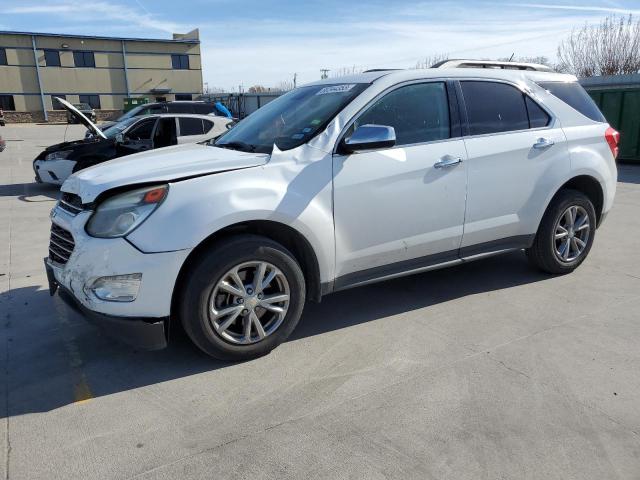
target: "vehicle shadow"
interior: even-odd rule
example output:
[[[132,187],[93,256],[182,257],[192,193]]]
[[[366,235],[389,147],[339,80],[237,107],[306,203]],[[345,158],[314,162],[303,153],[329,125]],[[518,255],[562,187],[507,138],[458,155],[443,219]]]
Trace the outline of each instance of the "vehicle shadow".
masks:
[[[77,395],[86,379],[93,397],[99,397],[228,367],[235,364],[211,359],[197,349],[180,329],[172,329],[169,345],[165,350],[150,352],[137,351],[114,341],[89,324],[76,311],[66,306],[58,296],[49,297],[48,291],[33,286],[11,290],[0,296],[0,311],[9,306],[3,332],[8,351],[7,381],[9,404],[7,410],[0,413],[0,417],[50,411],[83,399]],[[420,274],[344,291],[325,297],[320,304],[308,303],[302,319],[289,341],[294,341],[361,324],[479,293],[503,289],[548,279],[548,275],[533,270],[527,263],[522,252],[477,261],[447,269]]]
[[[619,162],[618,167],[618,182],[627,183],[640,184],[640,164],[636,164],[626,163],[620,164]]]
[[[48,197],[48,199],[55,200],[59,199],[59,187],[54,185],[41,183],[32,182],[30,183],[19,183],[3,185],[0,185],[0,197],[8,197],[13,196],[18,197],[19,200],[26,202],[33,202],[50,201],[50,200],[35,198],[41,196]]]

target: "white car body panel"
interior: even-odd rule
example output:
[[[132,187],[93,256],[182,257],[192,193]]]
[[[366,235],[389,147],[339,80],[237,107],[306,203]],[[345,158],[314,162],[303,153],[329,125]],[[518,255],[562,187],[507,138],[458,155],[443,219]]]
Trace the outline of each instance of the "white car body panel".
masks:
[[[82,213],[70,219],[60,214],[52,220],[68,226],[77,239],[78,248],[65,267],[57,271],[62,283],[79,295],[78,287],[93,276],[142,272],[145,291],[136,301],[124,305],[85,298],[80,300],[92,310],[117,314],[116,310],[128,308],[137,315],[168,316],[170,298],[180,267],[193,249],[222,228],[248,221],[269,221],[284,224],[299,232],[313,249],[319,265],[321,283],[330,285],[330,292],[336,279],[355,273],[461,249],[456,262],[461,262],[465,248],[506,238],[534,234],[551,198],[564,183],[579,174],[597,178],[606,194],[602,214],[610,209],[615,191],[616,165],[603,135],[608,125],[590,120],[534,84],[531,80],[575,81],[575,77],[543,72],[525,72],[508,70],[436,69],[364,75],[323,81],[318,84],[376,81],[335,116],[323,131],[302,146],[284,152],[275,148],[271,155],[240,152],[196,144],[170,147],[117,159],[74,174],[62,185],[62,191],[79,195],[87,205],[109,190],[138,184],[169,183],[169,194],[157,210],[125,239],[91,239],[83,229],[89,214]],[[556,120],[549,128],[462,138],[344,156],[335,154],[336,145],[347,124],[376,96],[406,81],[461,78],[493,79],[513,83],[549,108]],[[451,169],[435,170],[433,164],[446,154],[462,157],[462,163]],[[532,150],[533,143],[540,137],[550,138],[555,144],[547,150]],[[478,256],[470,249],[468,257]],[[90,266],[91,256],[98,257]]]
[[[76,165],[76,161],[62,159],[60,160],[53,160],[49,161],[43,160],[37,160],[33,163],[38,169],[38,173],[41,179],[44,183],[48,183],[56,185],[62,185],[67,178],[72,175],[73,169]],[[55,179],[54,177],[51,173],[55,174]]]

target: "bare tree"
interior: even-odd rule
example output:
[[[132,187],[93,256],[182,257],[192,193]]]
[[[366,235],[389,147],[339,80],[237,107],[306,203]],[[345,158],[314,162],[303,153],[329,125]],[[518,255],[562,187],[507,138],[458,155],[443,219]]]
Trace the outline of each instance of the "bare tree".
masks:
[[[445,60],[449,60],[449,54],[434,54],[424,58],[424,59],[417,62],[414,69],[418,69],[431,68],[435,64]]]
[[[362,73],[366,68],[364,67],[354,65],[350,67],[343,67],[333,70],[331,76],[335,78],[351,75]]]
[[[568,38],[561,42],[558,48],[559,70],[571,73],[581,77],[586,77],[598,75],[615,75],[636,73],[640,71],[640,20],[634,21],[633,16],[619,17],[613,15],[606,18],[598,25],[592,26],[586,25],[579,29],[573,30]]]

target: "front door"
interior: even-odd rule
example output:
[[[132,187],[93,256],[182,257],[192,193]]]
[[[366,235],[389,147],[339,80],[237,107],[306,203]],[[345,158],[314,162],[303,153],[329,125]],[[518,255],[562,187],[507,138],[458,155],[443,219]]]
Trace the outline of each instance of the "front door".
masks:
[[[400,86],[374,101],[356,120],[346,135],[360,125],[373,124],[395,127],[396,145],[392,148],[334,156],[334,209],[336,248],[336,289],[421,268],[431,265],[456,260],[463,232],[466,189],[466,155],[463,141],[451,127],[451,117],[446,83],[442,82],[426,82]]]
[[[153,137],[154,129],[157,119],[156,117],[141,120],[131,127],[124,135],[124,141],[119,146],[123,155],[130,154],[152,149],[153,147]]]

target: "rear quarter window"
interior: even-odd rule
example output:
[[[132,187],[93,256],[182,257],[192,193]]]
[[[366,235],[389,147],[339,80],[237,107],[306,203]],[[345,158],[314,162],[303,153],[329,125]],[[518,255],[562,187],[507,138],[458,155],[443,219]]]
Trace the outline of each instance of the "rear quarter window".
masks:
[[[537,84],[591,120],[598,122],[606,123],[606,119],[600,111],[595,103],[578,82],[539,82]]]

